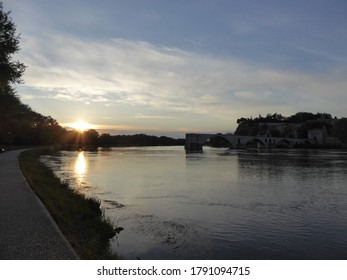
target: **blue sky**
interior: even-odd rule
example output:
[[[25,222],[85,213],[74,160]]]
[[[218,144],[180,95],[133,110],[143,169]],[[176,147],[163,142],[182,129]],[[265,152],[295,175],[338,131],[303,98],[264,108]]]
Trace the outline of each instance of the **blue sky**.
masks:
[[[112,129],[114,133],[143,133],[182,136],[187,132],[234,132],[237,118],[277,112],[287,116],[300,111],[319,112],[328,112],[337,117],[346,117],[347,85],[347,2],[343,0],[293,0],[289,1],[271,0],[104,0],[97,1],[81,0],[68,1],[24,0],[4,0],[4,9],[12,11],[12,17],[21,36],[21,49],[18,58],[28,66],[24,79],[26,84],[17,86],[17,90],[23,101],[42,114],[50,115],[63,125],[80,119],[89,122],[99,129]]]

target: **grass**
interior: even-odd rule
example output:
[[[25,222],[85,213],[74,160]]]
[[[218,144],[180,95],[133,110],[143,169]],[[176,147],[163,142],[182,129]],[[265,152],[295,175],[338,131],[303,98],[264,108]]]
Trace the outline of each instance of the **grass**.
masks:
[[[109,247],[109,241],[115,234],[113,226],[104,216],[100,208],[100,202],[92,198],[87,198],[82,195],[75,192],[67,183],[63,182],[54,174],[52,170],[40,162],[39,158],[44,150],[30,150],[24,152],[20,155],[19,162],[23,173],[32,189],[44,204],[57,224],[61,231],[65,236],[81,259],[118,259],[117,255],[111,253]]]

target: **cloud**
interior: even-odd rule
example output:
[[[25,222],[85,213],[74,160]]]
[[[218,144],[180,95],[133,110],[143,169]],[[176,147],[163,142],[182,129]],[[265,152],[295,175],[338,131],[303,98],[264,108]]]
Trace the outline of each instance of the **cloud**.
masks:
[[[253,101],[260,102],[264,100],[264,99],[268,99],[271,95],[271,93],[269,92],[261,92],[243,91],[239,91],[234,94],[235,96],[248,101]]]
[[[176,119],[177,117],[166,115],[149,115],[137,114],[133,116],[133,118],[138,119]]]
[[[203,115],[232,123],[232,118],[254,114],[278,111],[294,113],[299,108],[307,108],[304,110],[344,110],[343,106],[333,100],[345,100],[345,90],[347,83],[343,77],[344,71],[323,77],[315,74],[304,72],[294,72],[268,67],[264,68],[260,65],[232,57],[220,57],[194,53],[171,47],[120,38],[102,41],[93,41],[64,36],[47,36],[43,38],[23,38],[21,60],[29,66],[25,77],[26,87],[31,89],[27,96],[33,97],[32,91],[37,90],[42,97],[74,101],[102,103],[108,106],[134,108],[135,118],[152,119],[166,119],[182,117],[191,120],[188,116]]]

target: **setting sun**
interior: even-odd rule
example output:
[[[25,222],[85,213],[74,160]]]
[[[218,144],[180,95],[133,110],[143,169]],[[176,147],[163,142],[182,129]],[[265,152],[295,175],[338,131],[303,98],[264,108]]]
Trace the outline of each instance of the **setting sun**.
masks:
[[[90,124],[84,121],[80,120],[70,124],[69,126],[74,129],[78,130],[80,132],[87,131],[85,130],[91,129],[94,127]]]

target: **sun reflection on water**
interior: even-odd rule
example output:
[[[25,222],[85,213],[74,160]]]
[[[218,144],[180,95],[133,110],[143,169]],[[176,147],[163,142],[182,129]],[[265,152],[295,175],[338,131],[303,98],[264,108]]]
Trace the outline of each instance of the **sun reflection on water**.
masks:
[[[84,154],[84,151],[80,151],[82,152],[79,152],[77,159],[76,158],[74,169],[77,176],[79,182],[80,181],[81,182],[84,178],[87,171],[87,162],[86,158]]]

